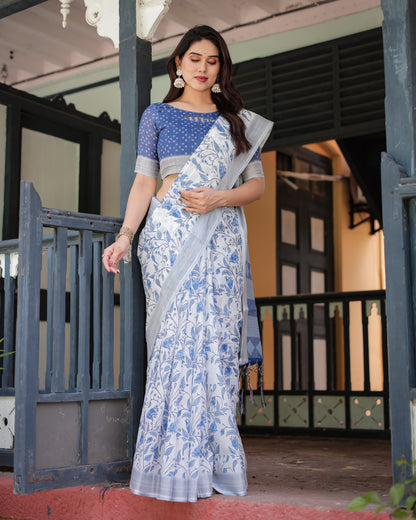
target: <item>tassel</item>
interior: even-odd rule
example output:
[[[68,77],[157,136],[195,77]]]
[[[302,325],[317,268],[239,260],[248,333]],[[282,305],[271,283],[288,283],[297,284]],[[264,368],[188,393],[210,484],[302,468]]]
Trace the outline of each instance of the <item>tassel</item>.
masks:
[[[247,372],[247,379],[249,388],[250,396],[250,400],[251,404],[255,404],[253,390],[251,382],[251,378],[250,376],[252,371],[251,367],[248,367]]]
[[[246,411],[244,399],[244,388],[241,388],[239,392],[239,411],[240,415],[245,415]]]
[[[250,396],[250,403],[255,404],[254,396],[254,392],[251,381],[251,375],[253,372],[257,372],[258,379],[257,380],[257,388],[256,390],[260,392],[260,400],[262,408],[266,407],[267,404],[264,397],[264,379],[263,362],[258,362],[253,365],[248,365],[240,366],[241,385],[239,393],[239,413],[242,415],[246,413],[246,410],[244,396],[245,389],[247,388],[247,383],[249,388]]]
[[[239,411],[240,415],[245,415],[246,411],[244,394],[245,390],[246,382],[247,369],[247,365],[243,365],[245,366],[240,366],[241,386],[240,385],[239,398]]]
[[[258,368],[258,390],[260,391],[260,395],[261,403],[262,408],[266,407],[266,404],[264,396],[264,378],[263,363],[259,362],[257,366]]]

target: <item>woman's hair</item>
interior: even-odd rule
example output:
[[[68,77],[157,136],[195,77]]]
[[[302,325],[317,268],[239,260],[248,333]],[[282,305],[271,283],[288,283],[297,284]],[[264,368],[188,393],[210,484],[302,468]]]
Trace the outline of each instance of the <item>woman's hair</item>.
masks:
[[[194,42],[204,40],[208,40],[216,46],[219,52],[220,64],[220,71],[218,76],[218,80],[221,89],[221,93],[211,93],[212,99],[216,105],[219,113],[229,122],[231,136],[234,142],[236,150],[236,155],[249,150],[251,146],[245,135],[245,127],[242,119],[238,116],[238,112],[243,108],[243,103],[241,95],[232,82],[232,62],[227,45],[222,36],[216,31],[210,27],[205,25],[200,25],[192,28],[186,32],[171,55],[167,64],[167,68],[171,83],[170,89],[163,101],[166,103],[173,101],[181,95],[182,89],[177,88],[172,84],[176,78],[176,71],[177,67],[175,61],[176,56],[182,59],[185,53]]]

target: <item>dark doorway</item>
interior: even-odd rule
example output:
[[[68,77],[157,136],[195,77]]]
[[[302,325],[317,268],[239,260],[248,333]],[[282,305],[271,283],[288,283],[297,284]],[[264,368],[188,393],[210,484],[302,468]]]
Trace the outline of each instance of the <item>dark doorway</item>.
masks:
[[[330,182],[285,176],[290,172],[305,174],[316,173],[329,176],[332,172],[332,164],[328,158],[301,147],[282,149],[277,152],[277,173],[278,177],[276,199],[277,231],[277,295],[285,295],[323,293],[333,290],[333,276],[332,187]],[[278,379],[281,389],[304,390],[308,388],[310,373],[308,349],[308,336],[307,317],[300,315],[296,321],[296,330],[292,332],[293,321],[286,315],[279,328],[279,346],[281,374]],[[314,309],[313,329],[315,386],[320,389],[328,389],[327,372],[318,368],[327,366],[327,351],[324,322],[324,306],[316,305]]]
[[[282,177],[279,172],[317,173],[331,175],[332,167],[330,159],[301,147],[282,150],[277,152],[277,163],[278,177],[276,198],[277,218],[277,295],[320,293],[333,290],[332,188],[330,182]]]

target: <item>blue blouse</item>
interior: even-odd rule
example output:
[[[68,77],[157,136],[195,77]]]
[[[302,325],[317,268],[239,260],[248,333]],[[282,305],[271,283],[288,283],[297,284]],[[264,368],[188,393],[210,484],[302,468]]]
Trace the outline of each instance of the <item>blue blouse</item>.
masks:
[[[183,110],[165,103],[154,103],[145,110],[140,121],[138,141],[138,151],[135,172],[156,178],[160,170],[162,180],[168,175],[180,172],[190,156],[197,148],[212,125],[219,116],[219,112],[201,113]],[[242,176],[243,182],[255,177],[264,177],[260,156],[260,149],[257,149]]]

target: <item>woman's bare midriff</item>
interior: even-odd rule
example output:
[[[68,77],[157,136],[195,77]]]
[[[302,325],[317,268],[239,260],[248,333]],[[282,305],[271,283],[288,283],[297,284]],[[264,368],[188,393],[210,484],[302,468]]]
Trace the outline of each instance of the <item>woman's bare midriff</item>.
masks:
[[[161,186],[156,195],[156,199],[160,201],[161,201],[168,191],[176,178],[179,174],[171,174],[164,178],[164,179]]]

